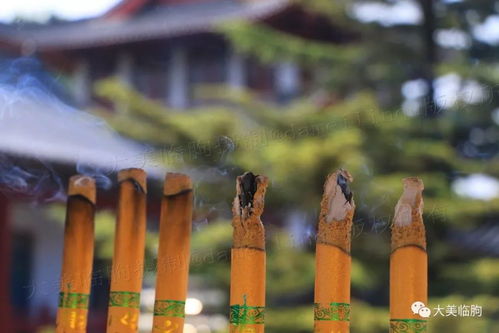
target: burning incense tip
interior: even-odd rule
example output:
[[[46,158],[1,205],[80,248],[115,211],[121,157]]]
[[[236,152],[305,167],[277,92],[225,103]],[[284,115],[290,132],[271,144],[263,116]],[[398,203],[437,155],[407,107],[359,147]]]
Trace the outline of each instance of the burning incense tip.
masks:
[[[233,246],[231,250],[231,275],[230,298],[230,332],[238,332],[249,331],[257,333],[264,333],[265,296],[265,262],[266,258],[265,249],[265,229],[260,217],[263,213],[265,192],[268,184],[268,179],[260,175],[255,175],[249,171],[236,179],[236,194],[233,204],[233,217],[232,221],[233,231]]]
[[[354,180],[348,171],[341,169],[327,176],[321,203],[321,209],[319,223],[318,227],[317,242],[323,244],[335,246],[341,249],[346,253],[350,253],[351,241],[351,229],[353,216],[355,208],[355,203],[353,199],[353,193],[348,184]]]
[[[355,206],[352,192],[348,185],[354,178],[345,170],[341,169],[328,176],[325,182],[318,227],[316,250],[316,272],[314,294],[314,332],[349,332],[350,309],[351,243],[351,231]]]
[[[255,214],[259,217],[263,211],[263,205],[264,197],[268,181],[267,177],[260,175],[255,175],[251,172],[247,172],[237,178],[236,190],[237,194],[233,206],[233,213],[240,216],[244,219],[248,218],[250,215]]]
[[[244,208],[253,206],[253,202],[254,196],[257,190],[257,176],[250,172],[247,172],[241,176],[239,181],[240,193],[238,196],[239,197],[240,211]]]
[[[353,194],[349,187],[348,183],[353,181],[353,177],[345,170],[341,169],[330,175],[326,181],[323,200],[327,200],[327,213],[326,220],[328,223],[334,221],[340,221],[344,220],[348,213],[354,209]]]
[[[421,179],[413,177],[403,179],[404,188],[403,192],[395,208],[394,217],[392,227],[392,251],[394,251],[398,248],[409,245],[417,246],[423,249],[426,249],[426,244],[425,229],[422,217],[424,204],[422,194],[424,187],[424,185]]]
[[[185,193],[193,190],[192,182],[189,176],[179,173],[167,173],[165,178],[164,191],[164,196],[173,196]]]
[[[347,182],[352,181],[348,179],[340,173],[337,177],[337,183],[340,187],[345,198],[348,203],[351,203],[352,197],[352,193]]]
[[[91,177],[83,175],[76,175],[71,177],[69,181],[68,194],[69,196],[73,196],[78,195],[82,196],[88,200],[95,205],[96,199],[96,185],[95,180]]]
[[[131,181],[139,192],[147,193],[147,175],[145,171],[141,169],[137,168],[130,168],[128,169],[123,169],[118,172],[118,183],[126,181]]]
[[[251,172],[247,172],[241,176],[237,177],[236,194],[233,205],[233,211],[234,243],[234,247],[248,247],[261,249],[265,249],[265,243],[264,228],[259,216],[263,213],[264,203],[264,198],[268,182],[267,177],[260,175],[255,175]]]

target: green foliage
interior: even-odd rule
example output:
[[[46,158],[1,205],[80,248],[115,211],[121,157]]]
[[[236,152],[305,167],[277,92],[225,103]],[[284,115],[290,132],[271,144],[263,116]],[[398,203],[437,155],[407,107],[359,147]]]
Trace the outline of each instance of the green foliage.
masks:
[[[274,332],[278,333],[293,332],[301,333],[310,332],[313,325],[313,311],[310,306],[294,306],[292,307],[283,307],[269,308],[266,312],[266,331]]]
[[[238,21],[225,24],[219,27],[219,31],[225,34],[237,48],[239,52],[252,55],[257,57],[264,62],[271,62],[277,59],[292,61],[309,66],[316,66],[321,63],[329,63],[337,61],[354,61],[361,56],[360,49],[354,46],[336,46],[331,44],[308,40],[284,33],[262,25],[250,24]]]
[[[268,277],[267,282],[268,289],[272,291],[270,298],[271,304],[280,298],[306,295],[313,285],[315,266],[314,257],[311,253],[302,251],[295,246],[291,240],[288,234],[282,231],[278,231],[273,236],[270,243],[267,261],[268,268],[267,273]],[[283,258],[289,258],[289,260],[283,260]],[[295,274],[295,272],[300,272],[300,274]]]
[[[454,244],[438,241],[450,230],[465,230],[475,227],[477,222],[499,213],[499,200],[483,201],[457,197],[452,191],[449,175],[463,168],[475,168],[472,160],[461,158],[449,140],[441,139],[451,130],[454,119],[451,113],[444,115],[437,120],[419,119],[416,123],[399,111],[382,111],[371,94],[363,92],[332,105],[319,107],[310,100],[303,99],[284,107],[255,101],[250,93],[214,87],[204,87],[198,91],[203,98],[227,101],[221,106],[203,108],[182,113],[150,105],[130,91],[115,96],[100,92],[102,96],[114,101],[127,102],[126,117],[130,123],[141,122],[145,127],[164,126],[158,133],[168,132],[169,145],[164,148],[162,135],[135,136],[163,148],[163,155],[174,147],[181,148],[183,158],[175,161],[175,166],[196,166],[203,170],[209,165],[233,171],[213,183],[199,183],[197,195],[212,203],[218,200],[230,201],[233,194],[233,177],[243,170],[251,170],[268,175],[272,181],[267,198],[266,210],[285,216],[288,206],[310,212],[316,211],[321,198],[322,184],[327,174],[338,167],[347,168],[357,178],[353,185],[358,205],[356,216],[356,227],[361,227],[358,237],[354,238],[354,258],[352,284],[354,295],[376,290],[386,292],[389,245],[389,226],[394,206],[401,192],[401,178],[418,174],[425,182],[425,216],[429,240],[429,252],[434,274],[441,279],[446,279],[452,266],[440,266],[454,250]],[[291,245],[282,232],[274,232],[269,240],[268,265],[268,292],[269,305],[279,307],[284,300],[297,299],[313,293],[314,263],[313,253]],[[193,250],[192,273],[202,276],[205,285],[229,290],[229,273],[231,229],[228,220],[206,226],[193,236]],[[365,304],[355,313],[372,326],[386,329],[386,322],[375,313],[385,311]],[[489,281],[461,274],[457,278],[468,292],[481,291],[493,286]],[[295,314],[294,309],[279,309],[275,324],[269,323],[271,332],[286,331],[289,324],[278,321],[288,312]],[[112,123],[123,116],[119,111],[106,117]],[[369,327],[356,322],[358,332],[369,332]],[[107,81],[117,89],[128,89],[116,82]],[[203,113],[202,123],[191,118]],[[221,145],[220,137],[227,141],[231,148]],[[435,286],[446,292],[453,292],[434,282]],[[478,284],[476,288],[465,288],[472,281]],[[127,127],[115,126],[120,131],[127,134]],[[494,274],[480,267],[484,275]],[[384,240],[386,246],[379,246],[379,238]],[[489,165],[496,165],[498,160],[490,160]],[[184,147],[197,147],[193,152]]]
[[[389,320],[389,315],[387,310],[382,308],[370,306],[370,305],[364,302],[353,299],[351,307],[352,311],[351,316],[351,328],[353,332],[366,333],[379,333],[386,332],[387,328],[387,323]]]
[[[484,294],[499,295],[499,259],[488,258],[484,258],[465,263],[450,264],[441,270],[441,279],[446,281],[456,289],[462,290],[462,294],[467,295],[471,297],[478,293]],[[474,288],[470,290],[466,288],[471,284],[476,284]]]
[[[425,181],[425,211],[430,267],[430,304],[478,304],[484,307],[484,318],[431,318],[431,332],[497,332],[497,301],[499,273],[497,260],[473,253],[451,241],[451,234],[475,229],[499,217],[499,199],[485,201],[459,197],[452,191],[452,182],[461,174],[486,173],[499,178],[497,142],[470,143],[471,134],[478,129],[497,141],[498,128],[491,120],[491,112],[498,106],[497,92],[492,91],[488,99],[476,104],[462,98],[444,108],[437,118],[406,115],[402,109],[401,84],[418,76],[425,65],[424,48],[420,34],[421,26],[382,26],[378,24],[362,24],[352,19],[344,8],[353,2],[319,0],[309,1],[295,0],[308,11],[327,15],[339,28],[360,35],[349,44],[332,45],[291,35],[262,24],[231,22],[219,27],[238,51],[267,63],[289,60],[302,65],[313,74],[305,96],[286,105],[264,102],[252,92],[220,86],[199,86],[194,92],[196,101],[210,101],[203,106],[179,112],[156,103],[114,80],[101,81],[96,87],[96,94],[116,105],[114,112],[97,110],[118,132],[158,148],[157,160],[169,168],[193,168],[201,174],[218,170],[223,176],[208,181],[203,177],[197,182],[196,195],[206,203],[198,209],[198,215],[207,217],[209,224],[193,234],[191,273],[202,278],[204,285],[228,291],[231,236],[228,208],[211,217],[208,207],[222,202],[227,208],[234,195],[234,177],[246,169],[271,177],[263,220],[268,232],[268,290],[267,332],[310,332],[312,325],[312,307],[314,268],[314,246],[293,244],[285,227],[290,210],[304,212],[308,230],[314,230],[324,180],[328,173],[339,167],[347,168],[356,177],[352,186],[357,205],[352,250],[352,331],[362,333],[386,332],[388,324],[388,271],[390,247],[389,229],[394,207],[401,192],[401,178],[417,175]],[[434,67],[437,75],[456,74],[463,80],[473,80],[491,89],[498,81],[497,59],[490,56],[497,49],[474,40],[470,48],[462,50],[441,50],[442,61]],[[439,2],[439,28],[459,27],[470,34],[469,16],[476,12],[480,20],[493,11],[489,1]],[[108,215],[99,232],[109,238]],[[110,249],[104,246],[98,252],[107,257]],[[467,153],[470,144],[475,154]]]
[[[190,270],[191,274],[195,274],[203,276],[203,283],[207,286],[214,286],[223,289],[228,289],[230,282],[230,250],[232,243],[232,229],[230,221],[217,221],[202,229],[202,231],[194,232],[192,236],[191,257],[191,265]]]

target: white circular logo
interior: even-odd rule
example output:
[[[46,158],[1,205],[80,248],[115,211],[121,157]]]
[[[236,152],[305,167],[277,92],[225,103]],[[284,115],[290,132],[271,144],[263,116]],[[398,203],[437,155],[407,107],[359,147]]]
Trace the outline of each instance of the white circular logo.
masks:
[[[416,301],[411,305],[411,309],[414,314],[418,314],[420,309],[425,307],[425,305],[424,303],[420,301]]]
[[[431,313],[431,310],[427,307],[422,307],[419,311],[418,313],[421,317],[426,318],[430,317]]]

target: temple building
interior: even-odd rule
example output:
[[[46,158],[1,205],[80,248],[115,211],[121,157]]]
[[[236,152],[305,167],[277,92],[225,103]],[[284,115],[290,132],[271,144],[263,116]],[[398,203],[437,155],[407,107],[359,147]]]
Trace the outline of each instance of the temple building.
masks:
[[[198,105],[193,93],[195,86],[201,84],[219,84],[250,89],[263,99],[284,103],[301,94],[308,73],[290,60],[266,64],[251,55],[239,53],[219,28],[225,23],[241,20],[258,23],[298,37],[333,43],[341,42],[342,35],[326,18],[307,12],[292,0],[124,0],[99,17],[70,22],[53,19],[44,24],[23,22],[10,25],[0,24],[0,191],[0,263],[4,269],[0,274],[0,294],[11,296],[0,298],[0,321],[5,332],[35,332],[45,325],[53,325],[57,302],[63,228],[44,213],[44,202],[64,201],[65,180],[85,165],[99,169],[112,170],[106,175],[113,178],[117,169],[135,165],[137,157],[144,157],[148,149],[113,134],[84,112],[79,112],[101,102],[92,92],[95,81],[109,77],[115,77],[146,96],[172,108],[180,110]],[[88,332],[104,331],[106,301],[93,297]],[[115,208],[115,189],[100,192],[100,209]],[[145,167],[155,183],[160,185],[164,171],[160,166]],[[104,295],[108,285],[96,284],[93,295]],[[152,216],[160,210],[153,199],[148,205]],[[34,198],[41,203],[33,206]]]
[[[226,22],[241,20],[259,23],[296,36],[304,36],[326,42],[338,42],[341,34],[323,17],[305,11],[293,1],[285,0],[124,0],[100,17],[74,22],[55,22],[45,25],[34,25],[26,24],[20,27],[0,27],[0,49],[21,55],[35,55],[40,58],[53,70],[67,79],[74,104],[84,108],[95,101],[92,91],[92,84],[97,80],[111,76],[115,76],[150,98],[161,101],[172,108],[183,109],[195,104],[192,92],[195,84],[226,84],[233,87],[251,89],[265,98],[277,101],[287,101],[300,94],[305,73],[300,67],[289,61],[270,64],[264,64],[252,57],[238,53],[230,42],[220,31],[219,27]]]

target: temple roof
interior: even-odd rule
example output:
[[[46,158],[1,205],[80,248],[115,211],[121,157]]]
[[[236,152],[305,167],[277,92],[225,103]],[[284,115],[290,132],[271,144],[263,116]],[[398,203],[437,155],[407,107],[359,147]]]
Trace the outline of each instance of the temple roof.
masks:
[[[152,160],[149,148],[120,136],[107,126],[103,120],[83,111],[78,110],[64,103],[56,94],[57,89],[48,76],[46,76],[37,61],[27,58],[23,58],[10,62],[0,61],[0,172],[2,172],[2,160],[6,158],[30,159],[72,166],[87,166],[114,172],[120,169],[134,167],[144,168],[150,175],[162,177],[164,169]]]
[[[0,110],[2,117],[0,124],[0,153],[18,157],[32,158],[45,161],[71,165],[91,166],[111,172],[115,172],[120,169],[132,167],[140,167],[146,169],[150,175],[162,176],[162,168],[151,165],[151,161],[147,158],[148,150],[143,146],[119,136],[106,126],[103,121],[84,112],[76,110],[45,97],[21,96],[19,92],[14,91],[0,87],[0,98],[4,103],[6,99],[11,99],[9,103],[5,103]]]
[[[280,12],[290,4],[290,0],[270,0],[250,1],[228,0],[209,0],[169,5],[161,5],[148,10],[140,10],[136,8],[125,15],[117,15],[112,13],[120,13],[117,8],[98,18],[74,22],[56,23],[42,26],[38,25],[24,25],[19,28],[9,27],[0,27],[0,40],[12,43],[17,43],[19,47],[24,47],[34,48],[38,51],[44,51],[77,49],[129,43],[147,40],[161,39],[206,32],[213,32],[220,23],[240,19],[257,20],[266,18]],[[144,5],[147,1],[136,0],[132,1],[124,1],[123,5]]]

